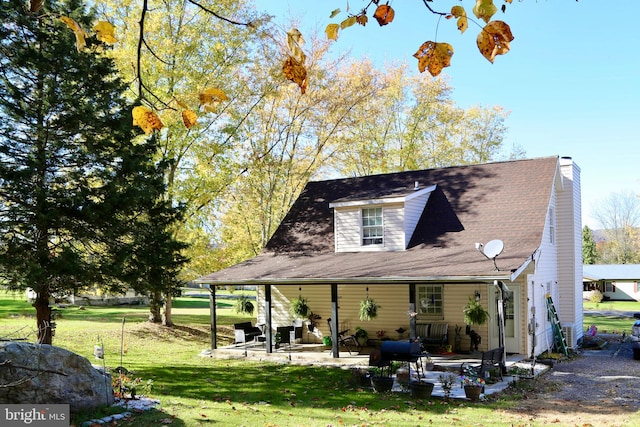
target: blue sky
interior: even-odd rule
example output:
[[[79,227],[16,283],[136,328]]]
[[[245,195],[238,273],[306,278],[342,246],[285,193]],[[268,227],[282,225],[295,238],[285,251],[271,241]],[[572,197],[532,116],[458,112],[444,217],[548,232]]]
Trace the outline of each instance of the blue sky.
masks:
[[[448,41],[455,49],[451,66],[443,71],[453,89],[453,99],[462,107],[499,105],[510,111],[505,146],[516,144],[524,148],[528,157],[571,156],[581,169],[583,224],[597,229],[600,225],[590,217],[595,205],[614,192],[630,191],[640,193],[640,150],[638,143],[640,80],[640,31],[637,27],[640,16],[640,1],[636,0],[536,0],[515,1],[497,18],[509,23],[515,38],[507,55],[498,56],[493,65],[478,53],[475,40],[479,28],[471,22],[466,33],[460,35],[453,20],[441,20],[436,34],[437,18],[428,11],[421,0],[391,0],[389,4],[396,10],[394,22],[382,28],[371,17],[367,27],[355,26],[344,30],[332,48],[332,52],[349,51],[355,57],[367,56],[381,66],[386,62],[405,61],[417,72],[417,60],[411,56],[425,40]],[[354,12],[364,6],[369,0],[254,0],[258,9],[270,12],[286,31],[293,18],[304,35],[323,30],[328,23],[340,21],[328,19],[330,12],[337,7],[345,11],[348,3]],[[474,1],[435,0],[429,3],[436,10],[443,11],[455,4],[464,6],[470,16]],[[499,8],[501,0],[494,0]],[[425,72],[424,79],[432,78]]]

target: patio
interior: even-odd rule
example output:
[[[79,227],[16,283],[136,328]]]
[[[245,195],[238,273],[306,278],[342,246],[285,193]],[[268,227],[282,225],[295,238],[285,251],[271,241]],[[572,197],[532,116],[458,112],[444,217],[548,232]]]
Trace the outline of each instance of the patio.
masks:
[[[259,361],[267,361],[275,363],[290,363],[304,365],[336,366],[344,369],[369,368],[369,354],[373,348],[369,347],[364,348],[359,354],[351,354],[347,351],[341,351],[339,359],[332,357],[331,349],[321,344],[302,344],[298,343],[282,347],[271,353],[266,353],[263,343],[252,343],[231,345],[212,350],[208,349],[201,352],[201,356],[225,359],[237,359],[244,358]],[[438,378],[441,374],[452,373],[457,376],[462,364],[476,365],[480,363],[480,353],[474,354],[448,354],[444,355],[430,354],[431,361],[436,365],[434,370],[425,372],[425,380],[435,384],[432,395],[439,397],[444,397],[444,392]],[[518,378],[506,374],[503,380],[493,384],[486,384],[483,396],[499,392],[507,388],[509,384]],[[525,368],[531,368],[530,362],[526,361],[524,355],[513,354],[507,356],[506,365],[507,371],[514,366]],[[450,394],[451,399],[466,399],[464,390],[456,380]],[[537,363],[534,367],[534,374],[536,377],[550,368],[546,365]],[[401,387],[395,381],[392,391],[402,393]]]

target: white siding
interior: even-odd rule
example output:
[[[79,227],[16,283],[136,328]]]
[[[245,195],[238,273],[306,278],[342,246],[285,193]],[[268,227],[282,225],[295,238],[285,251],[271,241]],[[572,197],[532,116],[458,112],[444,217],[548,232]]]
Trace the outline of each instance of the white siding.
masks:
[[[402,204],[392,204],[382,206],[383,211],[384,241],[383,245],[375,245],[363,246],[361,234],[361,211],[362,207],[355,207],[335,208],[335,248],[336,252],[379,251],[396,251],[406,249],[405,245],[404,224],[404,210]],[[374,205],[366,207],[376,207]]]
[[[336,252],[354,252],[360,250],[361,246],[360,242],[361,238],[360,230],[361,226],[360,212],[359,208],[352,207],[352,208],[335,209],[335,220]]]
[[[558,195],[557,209],[558,249],[558,291],[557,308],[562,326],[574,327],[574,341],[567,344],[576,348],[577,340],[582,337],[582,325],[583,321],[582,300],[583,279],[582,266],[582,234],[581,211],[580,170],[570,159],[561,159],[560,164],[563,177],[563,189]]]
[[[405,204],[404,211],[405,220],[404,225],[404,231],[405,239],[404,248],[406,249],[415,229],[428,201],[431,192],[425,194],[407,201]]]

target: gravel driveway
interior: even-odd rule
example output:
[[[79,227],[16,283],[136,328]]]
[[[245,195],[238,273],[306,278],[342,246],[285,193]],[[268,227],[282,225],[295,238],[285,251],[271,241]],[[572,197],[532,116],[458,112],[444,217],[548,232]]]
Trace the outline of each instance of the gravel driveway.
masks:
[[[529,421],[538,424],[553,424],[563,426],[639,426],[640,414],[640,400],[638,390],[640,383],[640,361],[634,360],[630,342],[620,342],[620,337],[612,337],[608,346],[601,350],[580,351],[580,356],[568,361],[558,363],[539,379],[538,391],[528,394],[516,410],[520,417],[524,415],[529,416]],[[633,419],[628,418],[633,414]]]

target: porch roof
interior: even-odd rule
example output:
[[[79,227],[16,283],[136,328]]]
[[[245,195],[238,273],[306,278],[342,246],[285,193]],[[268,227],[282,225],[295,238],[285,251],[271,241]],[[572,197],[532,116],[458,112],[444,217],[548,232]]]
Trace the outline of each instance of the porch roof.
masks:
[[[558,169],[558,157],[543,158],[443,168],[322,181],[309,182],[276,231],[262,254],[239,264],[199,278],[196,282],[213,284],[322,283],[404,283],[422,281],[479,281],[509,278],[532,260],[541,243],[554,182]],[[387,189],[414,188],[416,182],[436,186],[419,220],[406,251],[353,252],[334,253],[334,216],[329,202],[356,197],[363,199],[384,193]],[[486,242],[497,238],[504,242],[504,252],[495,260],[500,271],[495,271],[494,264],[475,249],[475,242]]]

